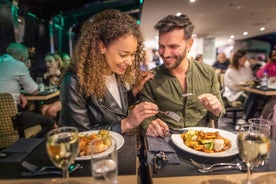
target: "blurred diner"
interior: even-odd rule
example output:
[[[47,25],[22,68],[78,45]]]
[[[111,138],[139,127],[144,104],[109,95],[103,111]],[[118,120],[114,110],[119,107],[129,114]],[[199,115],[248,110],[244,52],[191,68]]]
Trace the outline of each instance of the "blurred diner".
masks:
[[[230,62],[228,58],[227,60],[226,54],[224,52],[220,52],[219,54],[218,52],[217,59],[213,65],[212,65],[215,70],[219,76],[220,73],[221,74],[225,73],[225,72],[230,64]]]
[[[276,75],[276,46],[274,46],[270,54],[269,61],[262,67],[257,71],[256,75],[261,78],[265,72],[266,73],[267,73],[269,77],[275,77]]]
[[[21,88],[23,88],[25,92],[31,95],[35,95],[38,94],[38,86],[35,81],[31,77],[29,71],[24,62],[24,61],[28,59],[28,51],[26,47],[22,44],[18,43],[10,43],[5,54],[0,57],[0,93],[10,93],[13,97],[14,103],[18,110],[22,110],[20,113],[20,120],[24,125],[24,129],[28,128],[35,125],[41,125],[42,129],[36,137],[44,137],[49,130],[53,129],[55,121],[52,118],[31,112],[23,110],[26,105],[27,101],[24,95],[21,94]]]
[[[142,34],[139,27],[131,16],[118,10],[111,9],[105,10],[93,16],[93,21],[87,20],[83,25],[81,31],[82,34],[79,39],[74,51],[73,60],[70,64],[69,69],[62,80],[60,100],[62,105],[62,109],[60,113],[60,126],[72,126],[77,127],[80,131],[84,131],[96,129],[108,129],[120,133],[124,133],[131,129],[138,127],[142,121],[146,118],[154,115],[158,112],[158,108],[155,104],[147,102],[136,104],[136,96],[143,86],[145,82],[154,76],[149,72],[142,73],[140,69],[140,61],[145,61],[145,54]],[[132,88],[128,91],[125,85],[131,84]]]

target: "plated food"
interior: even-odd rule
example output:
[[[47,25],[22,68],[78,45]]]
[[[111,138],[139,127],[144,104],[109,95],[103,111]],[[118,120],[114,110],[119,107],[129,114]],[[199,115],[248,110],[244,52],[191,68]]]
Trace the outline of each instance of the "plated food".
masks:
[[[112,142],[110,138],[111,138],[111,135],[110,135],[108,130],[107,130],[101,129],[103,130],[100,130],[96,133],[84,134],[80,133],[79,140],[79,156],[86,156],[91,154],[91,145],[92,141],[95,147],[96,145],[96,149],[94,149],[95,154],[96,153],[100,153],[103,152],[109,148],[111,146]],[[99,138],[103,138],[104,139],[99,139]]]
[[[79,146],[79,153],[77,157],[76,156],[76,160],[90,160],[91,158],[91,146],[88,144],[90,140],[88,139],[93,139],[94,141],[96,136],[97,138],[101,135],[98,134],[103,134],[99,131],[101,130],[93,130],[91,131],[87,131],[79,133],[79,136],[83,138],[80,139],[84,138],[82,143],[78,143],[82,145]],[[124,137],[120,134],[112,131],[108,131],[109,135],[113,138],[112,144],[116,144],[116,147],[118,151],[124,144]],[[106,149],[108,150],[97,153],[98,157],[99,156],[107,154],[109,149],[108,148]],[[85,151],[82,153],[80,152]]]
[[[201,130],[189,130],[185,133],[180,135],[182,139],[184,144],[189,147],[195,150],[204,152],[209,153],[221,152],[227,150],[231,148],[231,142],[229,139],[222,136],[220,134],[218,131],[206,132],[205,132]]]
[[[174,145],[175,145],[182,150],[191,154],[192,154],[204,157],[220,158],[233,156],[238,154],[237,141],[237,135],[231,132],[219,129],[214,128],[202,127],[189,127],[191,128],[186,128],[182,129],[184,132],[195,131],[212,132],[218,132],[221,137],[228,139],[231,144],[231,146],[227,149],[223,145],[224,150],[222,149],[221,149],[223,144],[221,140],[217,141],[216,145],[216,149],[221,151],[208,152],[207,150],[206,152],[199,150],[197,150],[188,146],[184,143],[183,138],[180,136],[183,134],[173,134],[171,135],[171,139]],[[206,147],[212,146],[211,143],[206,143]],[[214,149],[214,145],[213,143],[213,147]]]

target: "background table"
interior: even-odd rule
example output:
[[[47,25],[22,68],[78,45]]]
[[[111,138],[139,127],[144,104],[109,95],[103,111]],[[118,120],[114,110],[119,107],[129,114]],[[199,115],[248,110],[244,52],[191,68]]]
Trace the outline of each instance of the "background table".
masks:
[[[57,91],[48,93],[44,95],[45,94],[31,95],[26,95],[26,99],[29,101],[34,101],[35,108],[35,112],[40,113],[41,111],[41,103],[44,101],[52,99],[59,96],[60,92],[58,89]]]
[[[271,89],[267,88],[265,89],[253,87],[240,85],[236,85],[237,88],[241,90],[253,93],[260,94],[266,96],[276,96],[276,89]]]

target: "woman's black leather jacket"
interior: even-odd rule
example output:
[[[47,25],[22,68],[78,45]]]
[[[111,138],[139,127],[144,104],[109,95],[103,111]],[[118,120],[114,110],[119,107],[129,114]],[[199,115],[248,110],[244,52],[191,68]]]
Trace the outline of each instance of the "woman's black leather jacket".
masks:
[[[92,95],[86,99],[80,92],[80,88],[79,83],[76,76],[71,73],[67,73],[62,82],[61,89],[60,98],[62,105],[62,109],[60,113],[59,126],[72,126],[76,127],[81,131],[85,131],[97,129],[105,129],[121,133],[121,120],[127,117],[128,108],[130,104],[134,103],[135,100],[131,90],[129,92],[122,83],[118,84],[119,91],[121,98],[122,108],[119,106],[108,90],[105,97],[100,99],[95,99]]]

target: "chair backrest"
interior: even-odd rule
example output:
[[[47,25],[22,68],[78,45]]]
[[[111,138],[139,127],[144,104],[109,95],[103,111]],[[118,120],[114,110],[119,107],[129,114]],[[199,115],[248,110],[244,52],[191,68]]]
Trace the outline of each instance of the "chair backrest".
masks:
[[[12,120],[11,118],[16,115],[17,111],[17,110],[14,103],[13,97],[8,93],[0,93],[0,148],[6,147],[8,146],[17,140],[19,137],[18,131],[14,129]]]

